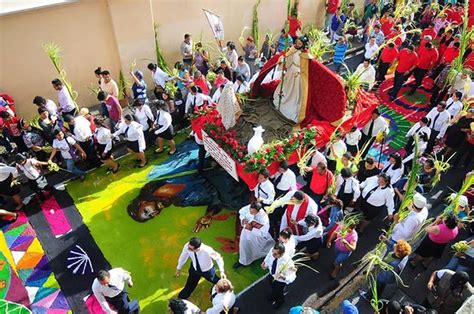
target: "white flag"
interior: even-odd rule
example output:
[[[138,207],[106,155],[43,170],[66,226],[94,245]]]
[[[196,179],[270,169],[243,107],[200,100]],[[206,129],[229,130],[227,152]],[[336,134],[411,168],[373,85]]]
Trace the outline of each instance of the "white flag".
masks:
[[[210,25],[210,26],[215,38],[219,40],[223,40],[224,38],[224,29],[222,21],[220,17],[214,13],[208,10],[204,9],[203,10],[205,15]]]

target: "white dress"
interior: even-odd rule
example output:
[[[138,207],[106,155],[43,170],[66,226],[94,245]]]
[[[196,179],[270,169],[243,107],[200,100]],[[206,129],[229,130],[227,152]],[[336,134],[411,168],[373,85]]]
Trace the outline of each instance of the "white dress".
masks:
[[[243,228],[240,236],[239,255],[239,263],[246,266],[250,264],[257,259],[265,257],[266,253],[273,247],[274,241],[269,233],[269,219],[267,214],[262,209],[255,216],[249,215],[243,216],[246,218],[252,217],[248,222],[255,222],[263,226],[260,228],[254,228],[250,230]]]
[[[287,118],[297,123],[301,107],[302,88],[300,64],[301,66],[300,52],[298,51],[286,57],[286,66],[287,70],[282,81],[277,87],[274,93],[273,100],[274,106]],[[281,104],[280,101],[280,89],[282,91]]]

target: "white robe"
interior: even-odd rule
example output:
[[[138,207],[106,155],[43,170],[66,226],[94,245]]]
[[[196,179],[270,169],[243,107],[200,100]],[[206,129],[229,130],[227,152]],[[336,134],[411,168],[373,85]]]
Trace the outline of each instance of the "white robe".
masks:
[[[236,122],[236,116],[240,109],[235,93],[231,84],[226,84],[222,92],[219,96],[219,99],[216,108],[221,116],[223,124],[226,130],[234,126]]]
[[[269,233],[269,219],[267,214],[261,209],[255,216],[249,215],[251,218],[248,222],[254,221],[264,226],[259,229],[257,227],[250,230],[243,228],[240,236],[239,253],[239,263],[246,266],[249,265],[257,259],[265,257],[266,253],[274,246],[274,241]],[[249,218],[246,214],[245,219]]]
[[[274,106],[287,118],[297,123],[299,116],[301,104],[302,90],[301,72],[300,65],[301,67],[300,52],[298,51],[286,57],[286,67],[287,69],[283,79],[283,82],[278,85],[274,93],[273,100]],[[280,104],[280,90],[283,93]]]

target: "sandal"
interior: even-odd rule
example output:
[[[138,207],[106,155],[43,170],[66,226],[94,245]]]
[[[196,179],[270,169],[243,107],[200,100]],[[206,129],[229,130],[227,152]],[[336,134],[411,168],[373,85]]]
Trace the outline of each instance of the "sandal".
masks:
[[[120,168],[120,164],[117,164],[117,166],[115,170],[112,170],[113,175],[114,174],[117,173]]]
[[[154,152],[154,154],[159,154],[165,151],[163,150],[156,149]]]
[[[142,165],[138,165],[137,168],[145,168],[143,167],[147,166],[148,162],[144,162],[146,163]]]
[[[168,154],[169,156],[170,154],[170,156],[175,154],[177,152],[176,148],[173,152],[169,151]]]

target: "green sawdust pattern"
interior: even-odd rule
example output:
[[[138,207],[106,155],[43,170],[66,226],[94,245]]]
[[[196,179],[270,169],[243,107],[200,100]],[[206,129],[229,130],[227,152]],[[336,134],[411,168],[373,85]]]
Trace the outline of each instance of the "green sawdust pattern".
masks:
[[[379,109],[381,113],[390,116],[394,120],[396,124],[396,129],[391,120],[390,127],[389,138],[391,138],[388,143],[390,147],[395,150],[399,150],[403,148],[406,144],[407,140],[405,136],[407,132],[408,132],[412,125],[404,116],[389,108],[384,105],[380,105],[378,109]]]
[[[131,297],[139,300],[143,313],[166,313],[167,300],[178,295],[186,280],[189,261],[183,269],[180,279],[174,277],[178,257],[189,238],[196,235],[192,231],[196,221],[205,211],[205,206],[193,207],[170,207],[165,209],[154,219],[145,223],[137,223],[128,216],[126,209],[128,204],[138,195],[141,188],[146,182],[147,174],[154,165],[164,161],[168,157],[165,153],[158,156],[148,153],[149,165],[142,169],[133,168],[134,161],[132,157],[128,156],[120,160],[121,168],[117,174],[105,174],[105,166],[89,174],[83,183],[76,181],[68,184],[67,188],[97,244],[113,267],[122,267],[132,273],[134,287],[129,290]],[[260,262],[255,262],[252,266],[233,270],[232,265],[238,258],[238,253],[224,253],[222,249],[223,245],[217,238],[234,239],[235,233],[236,215],[230,215],[228,219],[223,221],[213,221],[211,227],[198,233],[205,243],[211,246],[223,255],[227,275],[238,293],[265,273],[260,267]],[[205,310],[210,306],[210,283],[203,280],[189,299]],[[223,209],[222,214],[231,212]]]
[[[426,95],[427,94],[422,93],[417,90],[416,92],[411,95],[410,96],[409,91],[405,92],[403,95],[410,103],[415,104],[424,104],[428,103],[428,99]]]

